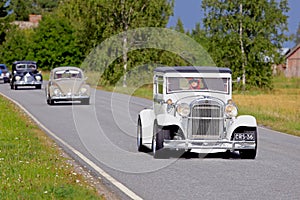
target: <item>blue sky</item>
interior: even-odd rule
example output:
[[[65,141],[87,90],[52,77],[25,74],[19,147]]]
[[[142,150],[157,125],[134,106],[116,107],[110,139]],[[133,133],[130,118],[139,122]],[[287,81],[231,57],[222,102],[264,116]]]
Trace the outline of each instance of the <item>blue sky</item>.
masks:
[[[200,24],[202,24],[201,15],[203,15],[201,8],[201,0],[175,0],[174,16],[170,19],[168,26],[175,26],[178,18],[179,16],[182,21],[186,30],[190,30],[194,28],[196,23],[200,22]],[[287,33],[288,35],[296,33],[298,26],[300,22],[300,1],[298,0],[288,0],[289,4],[290,10],[288,13],[289,18],[288,21],[289,32]],[[284,47],[291,48],[295,46],[294,42],[288,42],[284,44]]]

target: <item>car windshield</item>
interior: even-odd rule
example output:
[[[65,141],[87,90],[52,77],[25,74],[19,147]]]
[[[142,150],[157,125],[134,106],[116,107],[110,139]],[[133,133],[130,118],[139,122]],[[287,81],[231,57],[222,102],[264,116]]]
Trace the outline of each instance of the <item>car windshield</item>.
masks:
[[[206,91],[213,92],[228,93],[229,91],[229,78],[221,78],[219,77],[215,78],[211,78],[191,77],[168,77],[167,80],[167,92],[170,93],[186,91],[191,91],[195,92],[196,91],[201,91],[205,92]]]
[[[76,78],[79,79],[77,78],[81,79],[82,77],[82,75],[80,71],[76,70],[58,70],[60,71],[56,71],[54,74],[54,79],[74,79]]]
[[[6,66],[4,65],[0,65],[0,69],[3,70],[7,69],[6,68]]]
[[[16,64],[16,69],[19,70],[25,70],[29,69],[32,70],[36,70],[36,65],[34,64],[18,64],[17,66]]]

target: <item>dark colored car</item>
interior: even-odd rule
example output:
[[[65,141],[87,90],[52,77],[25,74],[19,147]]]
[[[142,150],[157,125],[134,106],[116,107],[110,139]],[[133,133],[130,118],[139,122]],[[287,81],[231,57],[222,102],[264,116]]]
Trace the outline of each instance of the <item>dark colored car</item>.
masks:
[[[9,83],[10,81],[11,75],[6,65],[4,64],[0,64],[0,79],[1,83],[3,81],[5,83]]]
[[[38,72],[37,67],[37,63],[34,61],[15,61],[12,66],[12,78],[10,84],[11,85],[11,89],[18,89],[18,87],[25,86],[33,86],[37,89],[41,89],[42,85],[43,78],[40,72]]]

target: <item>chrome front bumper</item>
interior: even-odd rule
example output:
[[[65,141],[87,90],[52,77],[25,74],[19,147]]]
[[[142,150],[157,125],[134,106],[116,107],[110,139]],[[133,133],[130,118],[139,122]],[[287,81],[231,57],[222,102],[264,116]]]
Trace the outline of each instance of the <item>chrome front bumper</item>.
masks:
[[[66,96],[52,96],[51,99],[55,101],[79,101],[91,98],[88,96],[84,96],[72,95],[68,95]]]
[[[190,140],[186,139],[188,140],[164,140],[164,148],[171,149],[181,150],[202,149],[223,149],[233,151],[238,150],[251,149],[255,149],[256,145],[255,141],[239,141],[219,140]]]
[[[28,82],[22,81],[16,81],[15,80],[14,85],[19,86],[29,86],[42,85],[42,82],[40,81],[32,81]]]

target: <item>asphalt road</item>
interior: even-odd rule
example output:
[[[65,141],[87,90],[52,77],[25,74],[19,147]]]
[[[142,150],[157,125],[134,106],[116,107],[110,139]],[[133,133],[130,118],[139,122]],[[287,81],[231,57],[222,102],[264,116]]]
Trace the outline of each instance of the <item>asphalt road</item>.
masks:
[[[137,152],[136,145],[136,128],[137,114],[142,108],[151,106],[151,102],[147,100],[114,93],[105,92],[97,90],[92,93],[91,105],[79,105],[63,104],[51,106],[47,105],[44,90],[27,89],[21,90],[11,90],[8,84],[0,84],[0,92],[18,102],[34,116],[44,127],[58,138],[57,142],[73,157],[96,173],[103,170],[118,183],[112,183],[104,177],[105,184],[115,191],[123,199],[130,199],[123,191],[131,191],[135,198],[164,200],[187,199],[300,199],[300,138],[262,128],[259,128],[258,151],[256,160],[241,160],[237,154],[232,154],[231,159],[225,159],[220,155],[211,155],[204,157],[194,154],[189,154],[180,158],[161,159],[155,160],[150,153]]]

